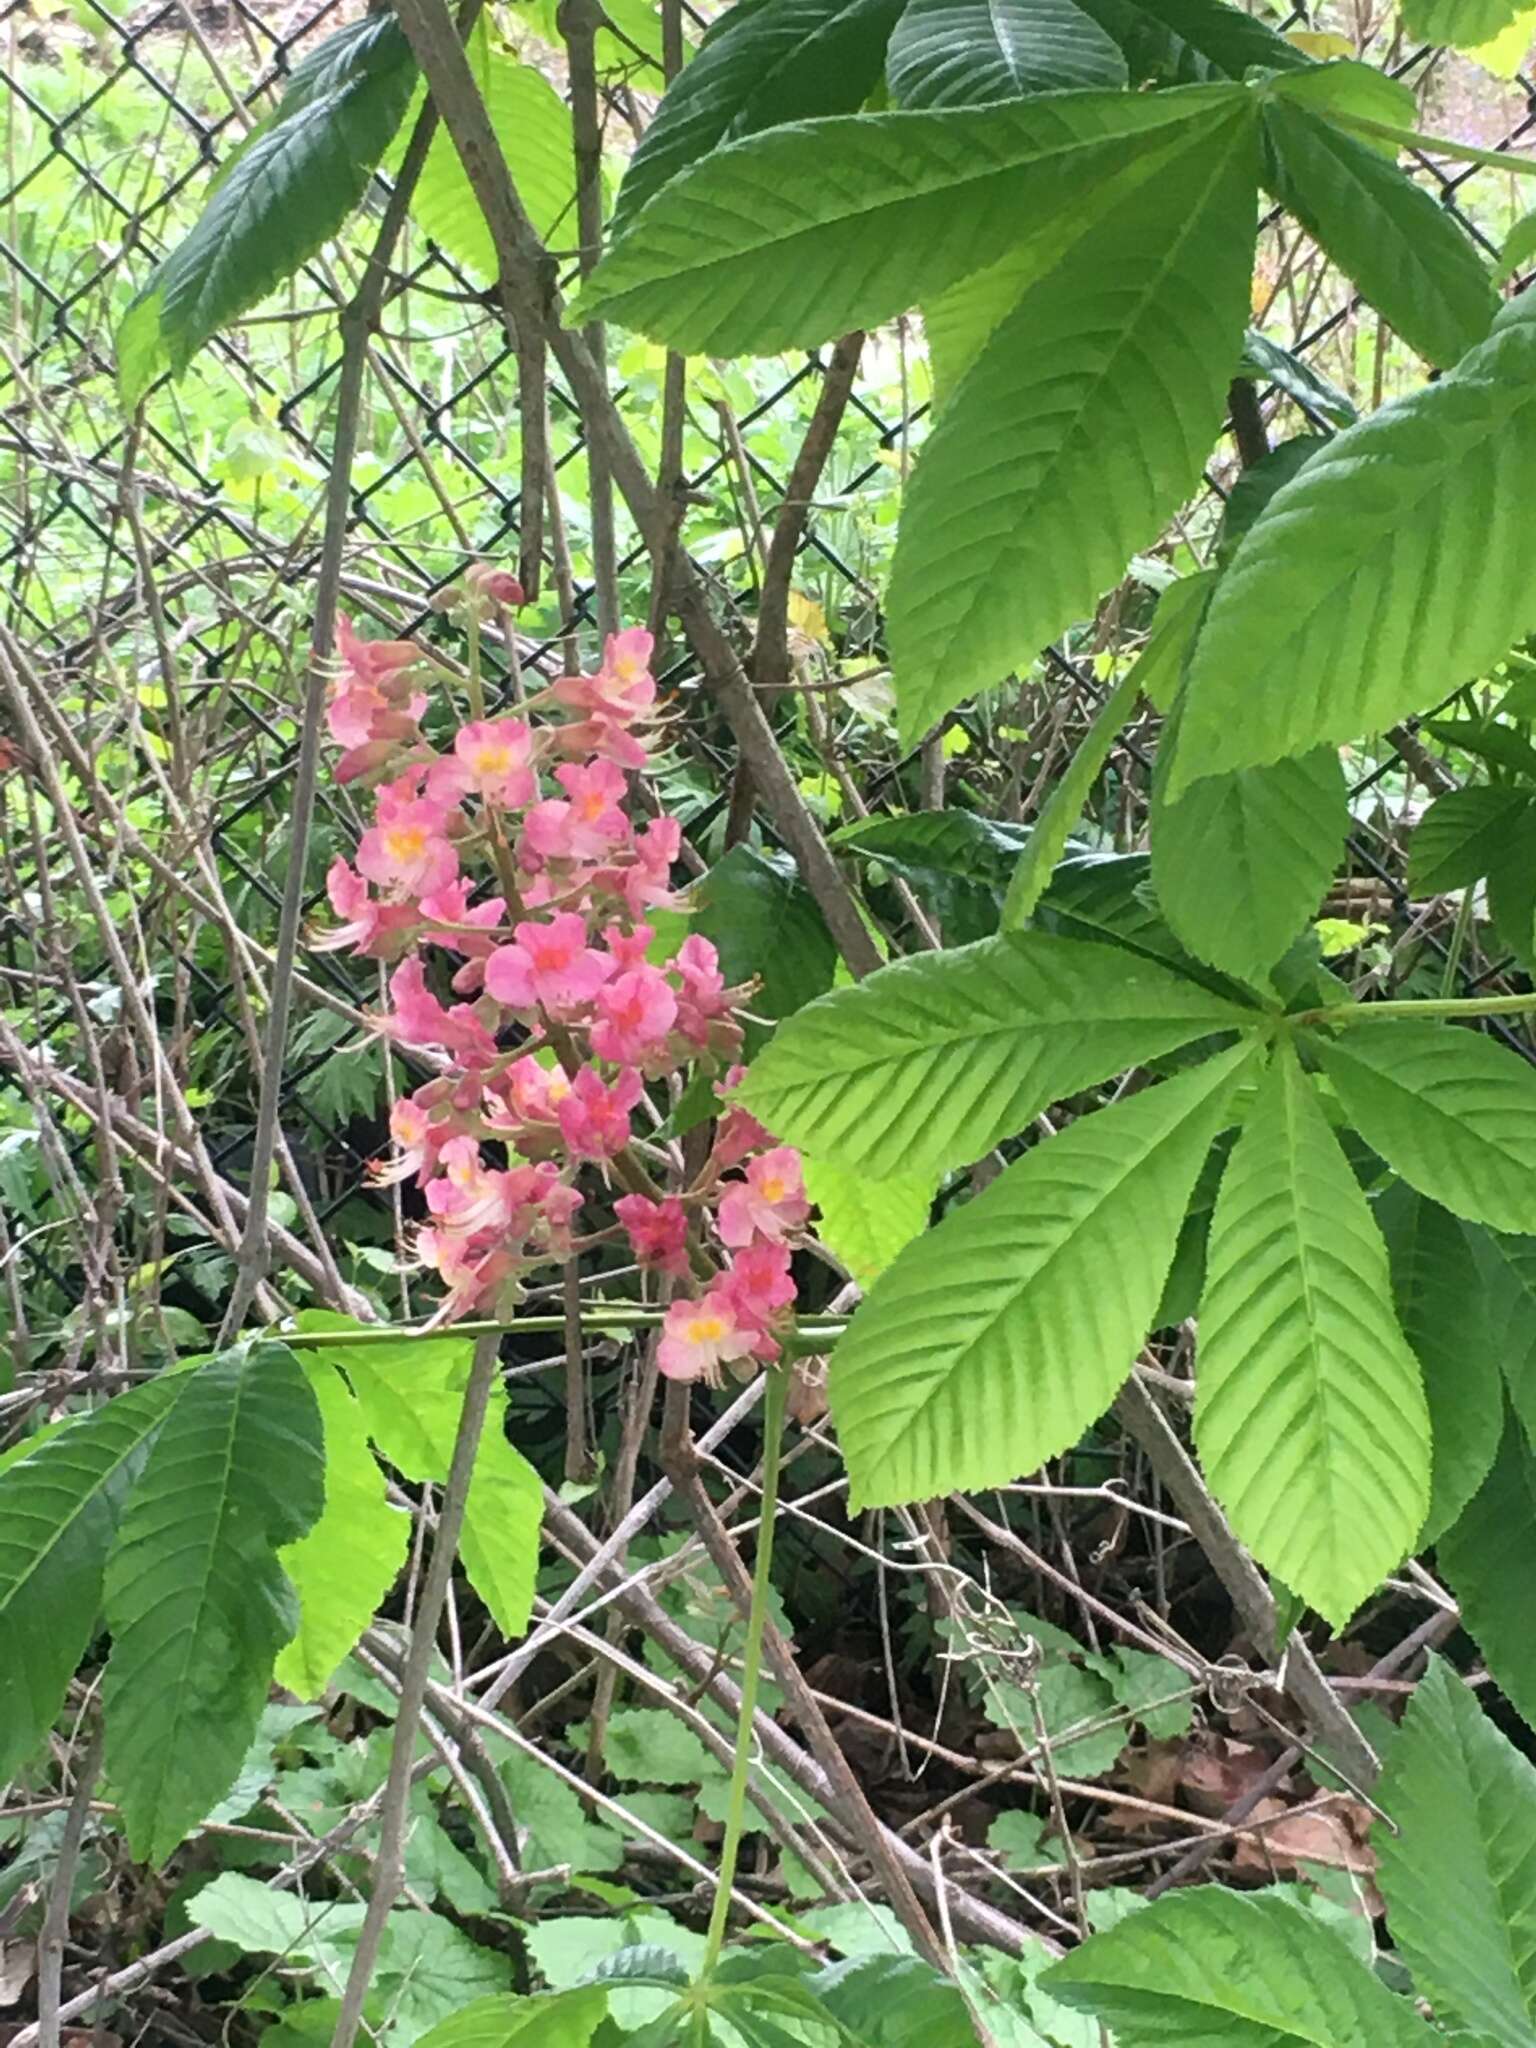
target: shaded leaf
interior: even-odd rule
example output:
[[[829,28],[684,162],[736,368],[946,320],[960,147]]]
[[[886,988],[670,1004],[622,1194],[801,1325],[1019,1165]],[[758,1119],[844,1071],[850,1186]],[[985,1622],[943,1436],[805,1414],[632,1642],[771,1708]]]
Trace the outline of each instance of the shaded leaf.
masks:
[[[297,1602],[275,1552],[302,1537],[323,1511],[323,1454],[319,1410],[298,1363],[284,1345],[259,1340],[222,1354],[193,1374],[162,1424],[121,1520],[105,1574],[104,1605],[114,1641],[102,1684],[106,1767],[134,1855],[158,1864],[234,1782],[267,1696],[275,1655],[297,1627]]]
[[[1395,1304],[1403,1332],[1420,1363],[1432,1430],[1432,1479],[1430,1505],[1419,1543],[1432,1544],[1454,1523],[1485,1478],[1496,1456],[1503,1424],[1503,1388],[1493,1343],[1486,1291],[1468,1234],[1459,1219],[1399,1180],[1375,1202],[1374,1212],[1388,1247]]]
[[[715,943],[728,986],[759,979],[762,984],[747,1006],[758,1014],[783,1019],[831,987],[837,959],[836,948],[819,909],[788,856],[762,854],[743,844],[732,848],[706,875],[695,891],[699,905],[692,928]]]
[[[1525,0],[1400,0],[1400,11],[1405,29],[1411,36],[1425,42],[1471,48],[1481,45],[1498,36],[1521,12]]]
[[[730,9],[712,23],[692,60],[669,88],[629,163],[614,210],[614,232],[627,229],[645,203],[672,178],[722,145],[779,124],[856,111],[881,78],[890,30],[902,11],[903,0],[750,0]]]
[[[886,66],[891,95],[896,104],[912,108],[983,104],[1050,90],[1126,84],[1127,63],[1114,39],[1071,0],[909,0],[891,36]]]
[[[1536,1463],[1527,1431],[1511,1419],[1505,1429],[1499,1453],[1481,1488],[1437,1546],[1437,1564],[1459,1605],[1463,1625],[1477,1645],[1500,1688],[1527,1723],[1536,1722],[1536,1644],[1530,1621],[1530,1560],[1536,1552]],[[1520,1848],[1528,1859],[1533,1835],[1528,1830],[1520,1835]]]
[[[1487,335],[1498,305],[1487,268],[1467,235],[1429,193],[1374,149],[1335,126],[1300,96],[1335,71],[1332,66],[1281,81],[1264,114],[1271,167],[1265,177],[1277,197],[1410,346],[1438,367],[1449,368]],[[1373,111],[1370,118],[1401,121],[1402,115]]]
[[[23,1454],[0,1475],[0,1783],[8,1782],[41,1742],[61,1705],[69,1682],[99,1623],[104,1566],[124,1502],[142,1466],[148,1444],[188,1382],[180,1377],[160,1379],[114,1398],[90,1414],[76,1418],[40,1444],[23,1446]]]
[[[1482,878],[1520,820],[1535,808],[1528,793],[1508,788],[1477,787],[1445,792],[1427,808],[1414,831],[1409,852],[1409,884],[1417,894],[1434,894],[1467,886]]]
[[[927,908],[942,921],[945,937],[953,945],[964,945],[995,933],[1009,876],[1032,836],[1028,829],[954,809],[901,815],[878,815],[846,825],[833,835],[833,844],[879,861],[886,869],[909,883]]]
[[[342,29],[294,69],[277,112],[248,137],[215,183],[197,224],[156,269],[131,306],[118,333],[119,381],[124,404],[132,408],[164,367],[179,376],[202,344],[292,275],[336,233],[361,198],[407,107],[415,71],[408,43],[393,15],[369,14]]]
[[[1392,1825],[1374,1830],[1379,1884],[1388,1903],[1393,1941],[1441,2023],[1471,2028],[1512,2048],[1528,2048],[1536,2014],[1536,1772],[1484,1715],[1475,1696],[1446,1662],[1432,1657],[1428,1672],[1415,1688],[1400,1728],[1389,1747],[1377,1795]]]
[[[525,2048],[587,2048],[606,2012],[606,1994],[599,1986],[528,1997],[494,1996],[478,2000],[434,2026],[418,2039],[417,2048]]]

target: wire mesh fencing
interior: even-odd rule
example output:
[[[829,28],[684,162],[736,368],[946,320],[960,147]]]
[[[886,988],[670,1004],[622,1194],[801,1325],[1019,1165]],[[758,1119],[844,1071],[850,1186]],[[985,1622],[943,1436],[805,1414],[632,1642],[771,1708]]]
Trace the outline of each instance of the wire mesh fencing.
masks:
[[[133,293],[194,217],[211,177],[305,51],[356,12],[355,0],[283,7],[177,0],[124,13],[93,0],[14,0],[0,8],[7,102],[0,208],[6,334],[0,374],[0,558],[8,639],[43,680],[118,954],[78,890],[60,828],[24,773],[5,775],[0,916],[0,1271],[11,1322],[39,1288],[65,1329],[93,1257],[112,1260],[122,1312],[132,1320],[135,1277],[181,1258],[216,1292],[221,1269],[198,1235],[210,1204],[242,1196],[257,1092],[264,979],[289,857],[290,793],[341,350],[336,316],[353,292],[385,180],[346,235],[126,419],[114,385],[113,333]],[[487,280],[412,229],[396,251],[369,365],[342,580],[343,607],[372,631],[422,634],[449,664],[463,649],[432,601],[474,559],[515,559],[521,520],[516,366]],[[911,801],[915,784],[896,752],[882,683],[880,597],[907,468],[922,443],[930,390],[919,326],[873,336],[812,514],[797,575],[799,629],[835,691],[805,694],[776,712],[812,755],[849,746],[869,801]],[[281,1221],[346,1245],[348,1259],[395,1284],[404,1224],[397,1193],[368,1183],[399,1061],[362,1021],[381,993],[369,967],[305,946],[301,1008],[284,1067]],[[1200,494],[1089,624],[1020,672],[995,701],[952,721],[951,789],[1027,822],[1143,624],[1159,581],[1210,559],[1239,452],[1224,438]],[[776,362],[690,366],[683,540],[745,646],[763,539],[820,385],[823,354]],[[1329,425],[1421,381],[1422,371],[1292,224],[1277,215],[1263,225],[1254,326],[1289,366],[1256,387],[1271,440]],[[1476,987],[1501,971],[1444,904],[1414,905],[1404,887],[1403,836],[1426,789],[1450,783],[1446,762],[1409,729],[1357,758],[1350,871],[1334,906],[1372,931],[1384,974],[1415,948],[1439,975]],[[1415,89],[1429,126],[1492,151],[1530,154],[1536,134],[1536,83],[1527,69],[1503,81],[1443,52],[1399,47],[1367,10],[1324,10],[1281,26],[1346,39]],[[585,443],[578,409],[558,386],[551,393],[550,524],[565,534],[573,581],[554,576],[518,621],[519,662],[551,675],[594,636]],[[671,647],[662,680],[683,709],[662,773],[701,850],[717,850],[729,749],[680,647]],[[1513,176],[1420,156],[1415,173],[1489,253],[1521,209]],[[1155,720],[1127,733],[1096,793],[1093,824],[1107,845],[1136,846],[1145,821]],[[661,352],[614,334],[610,368],[639,445],[658,450]],[[345,790],[327,784],[305,859],[317,918],[329,860],[353,844],[359,821]],[[96,1250],[77,1226],[86,1188],[111,1176],[111,1117],[134,1165]],[[651,80],[640,70],[606,79],[609,133],[621,143]],[[645,615],[651,577],[636,534],[623,530],[621,577],[630,616]],[[165,1050],[162,1072],[134,1034],[121,959]],[[504,25],[558,81],[559,56],[511,6]],[[833,822],[848,795],[829,774],[805,786]],[[194,1199],[182,1184],[201,1144],[208,1168]],[[11,734],[0,767],[26,766],[22,737]]]

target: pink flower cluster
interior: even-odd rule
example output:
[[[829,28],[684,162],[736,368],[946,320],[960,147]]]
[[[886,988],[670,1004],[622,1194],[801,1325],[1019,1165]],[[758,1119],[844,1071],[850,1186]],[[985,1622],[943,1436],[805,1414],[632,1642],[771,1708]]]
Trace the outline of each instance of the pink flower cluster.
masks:
[[[363,642],[343,619],[328,718],[344,751],[337,774],[374,785],[374,812],[352,863],[339,857],[327,880],[338,925],[319,942],[393,963],[381,1031],[440,1070],[392,1107],[393,1160],[376,1177],[418,1184],[428,1217],[417,1238],[421,1259],[446,1285],[442,1317],[511,1311],[530,1270],[622,1233],[640,1267],[689,1292],[669,1304],[658,1356],[663,1372],[717,1382],[723,1366],[775,1359],[796,1298],[790,1252],[809,1215],[798,1155],[724,1100],[707,1162],[687,1180],[679,1149],[636,1140],[636,1116],[661,1121],[648,1092],[700,1060],[724,1074],[716,1093],[728,1097],[743,1032],[713,944],[692,933],[668,954],[648,917],[685,907],[671,880],[681,829],[666,815],[635,824],[629,774],[645,767],[657,703],[649,633],[634,628],[609,637],[597,674],[560,679],[505,716],[471,718],[440,752],[422,732],[431,662],[412,642]],[[514,579],[485,569],[465,578],[466,612],[521,600]],[[597,1183],[626,1189],[611,1205],[615,1224],[578,1240],[575,1223]]]

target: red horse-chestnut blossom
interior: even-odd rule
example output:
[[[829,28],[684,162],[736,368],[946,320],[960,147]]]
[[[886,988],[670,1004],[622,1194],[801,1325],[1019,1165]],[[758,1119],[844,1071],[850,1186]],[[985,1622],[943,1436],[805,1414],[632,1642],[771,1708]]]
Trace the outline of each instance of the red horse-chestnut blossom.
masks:
[[[609,637],[596,674],[561,678],[507,715],[483,716],[478,675],[479,622],[523,597],[511,574],[478,564],[444,603],[469,621],[475,714],[437,745],[422,730],[434,665],[413,642],[366,642],[342,619],[328,716],[344,779],[374,785],[374,815],[351,862],[334,862],[327,891],[340,925],[318,942],[393,964],[380,1031],[439,1070],[392,1106],[393,1159],[375,1177],[418,1186],[427,1220],[416,1237],[420,1257],[446,1288],[439,1318],[513,1311],[530,1271],[622,1234],[640,1267],[672,1291],[656,1355],[665,1374],[707,1380],[778,1357],[797,1294],[790,1259],[810,1215],[799,1158],[727,1099],[740,1077],[740,990],[728,987],[714,945],[695,932],[666,948],[647,917],[687,907],[673,880],[681,827],[666,815],[633,824],[629,775],[645,768],[657,697],[648,632],[635,627]],[[712,1074],[721,1103],[709,1156],[684,1171],[682,1147],[646,1137],[669,1107],[647,1092],[681,1084],[696,1061]]]

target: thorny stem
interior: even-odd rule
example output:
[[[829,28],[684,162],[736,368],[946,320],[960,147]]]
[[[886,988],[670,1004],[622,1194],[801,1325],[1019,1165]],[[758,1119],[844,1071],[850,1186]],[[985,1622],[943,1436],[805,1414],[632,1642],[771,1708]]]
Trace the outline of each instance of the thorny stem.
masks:
[[[771,1570],[784,1420],[791,1376],[788,1365],[769,1371],[765,1408],[761,1508],[741,1683],[741,1694],[733,1767],[730,1781],[725,1832],[700,1979],[707,1984],[717,1966],[725,1940],[733,1887],[744,1824],[748,1780],[754,1743],[754,1725],[771,1584]]]

